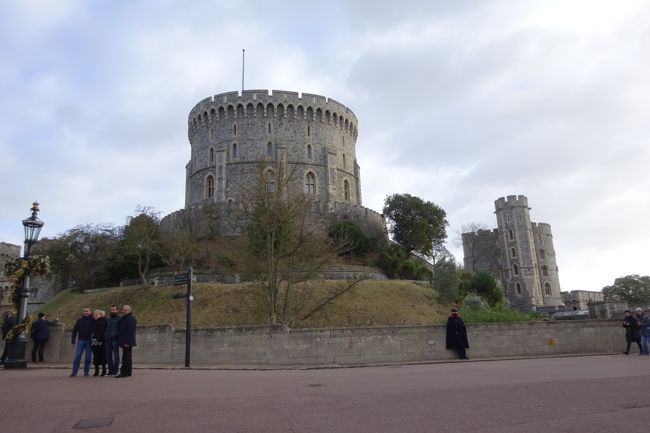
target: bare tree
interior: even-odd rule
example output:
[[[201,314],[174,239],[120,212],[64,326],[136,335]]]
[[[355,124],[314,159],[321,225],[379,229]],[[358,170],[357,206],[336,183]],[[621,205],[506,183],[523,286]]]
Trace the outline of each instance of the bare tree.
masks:
[[[456,242],[458,246],[462,245],[465,257],[465,261],[466,267],[469,263],[469,271],[474,272],[485,270],[494,272],[498,272],[498,256],[499,252],[498,243],[498,239],[494,233],[485,224],[473,222],[461,227],[461,232],[457,234]]]

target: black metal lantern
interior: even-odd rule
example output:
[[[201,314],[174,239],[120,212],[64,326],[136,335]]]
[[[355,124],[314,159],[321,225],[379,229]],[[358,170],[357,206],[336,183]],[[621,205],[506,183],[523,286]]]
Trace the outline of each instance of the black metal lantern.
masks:
[[[39,209],[39,203],[35,201],[32,208],[31,207],[32,215],[28,218],[21,221],[24,227],[25,235],[25,248],[24,257],[29,257],[31,254],[31,249],[33,245],[37,242],[42,228],[44,224],[37,216]]]

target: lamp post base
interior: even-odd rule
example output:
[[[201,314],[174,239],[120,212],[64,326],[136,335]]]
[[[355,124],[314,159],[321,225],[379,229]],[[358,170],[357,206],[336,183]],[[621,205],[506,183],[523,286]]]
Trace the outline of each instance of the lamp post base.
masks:
[[[6,342],[6,350],[7,358],[4,364],[4,369],[25,369],[27,366],[27,362],[25,358],[26,352],[27,340],[23,335],[19,335],[16,339]]]

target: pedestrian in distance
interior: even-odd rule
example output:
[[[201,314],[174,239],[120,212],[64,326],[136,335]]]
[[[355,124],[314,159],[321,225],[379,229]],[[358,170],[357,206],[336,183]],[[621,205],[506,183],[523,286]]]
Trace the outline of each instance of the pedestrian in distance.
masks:
[[[38,319],[32,323],[30,335],[33,343],[31,357],[33,362],[44,362],[44,352],[45,346],[49,338],[49,327],[57,323],[57,321],[50,321],[45,319],[45,313],[41,312],[38,315]]]
[[[131,311],[131,307],[128,305],[123,305],[122,310],[122,317],[119,323],[118,332],[118,344],[122,352],[122,360],[120,372],[115,378],[131,377],[132,373],[132,350],[135,345],[136,347],[136,333],[137,321]]]
[[[466,354],[466,351],[469,347],[465,323],[458,313],[458,308],[453,307],[447,321],[446,332],[446,348],[449,350],[454,350],[458,355],[459,359],[469,359]]]
[[[625,310],[624,314],[623,327],[625,328],[626,346],[626,350],[622,352],[626,355],[629,355],[631,346],[632,343],[636,343],[639,349],[640,354],[644,353],[640,341],[640,323],[636,316],[632,315],[631,310]]]
[[[117,340],[119,324],[121,318],[118,314],[118,306],[111,306],[107,320],[107,326],[105,336],[105,344],[108,367],[108,375],[112,376],[117,375],[120,363],[119,358],[119,348]]]
[[[89,376],[91,361],[91,335],[94,321],[89,307],[84,307],[83,309],[82,316],[75,323],[72,333],[71,343],[74,347],[76,343],[75,354],[73,362],[72,371],[70,377],[76,377],[79,369],[82,356],[84,356],[84,376]]]
[[[2,354],[0,358],[0,364],[4,364],[8,356],[7,351],[7,336],[10,330],[16,326],[17,322],[15,314],[13,311],[8,311],[4,317],[2,328],[2,340],[5,342]]]
[[[647,356],[650,355],[649,349],[650,333],[650,316],[646,315],[642,308],[637,308],[636,313],[637,318],[640,323],[640,335],[642,347],[642,354]]]
[[[93,376],[97,377],[99,374],[99,367],[102,367],[101,376],[106,376],[106,366],[107,362],[106,358],[105,341],[105,334],[107,327],[107,319],[104,317],[106,313],[102,310],[94,310],[93,315],[93,325],[91,333],[91,346],[93,357],[94,372]]]

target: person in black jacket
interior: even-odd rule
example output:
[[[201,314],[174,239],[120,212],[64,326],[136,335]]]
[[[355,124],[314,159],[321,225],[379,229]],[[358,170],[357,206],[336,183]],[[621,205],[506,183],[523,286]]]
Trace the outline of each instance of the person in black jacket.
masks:
[[[85,356],[84,361],[84,376],[89,376],[91,360],[91,334],[94,321],[89,307],[84,307],[83,310],[82,317],[77,320],[72,331],[72,345],[76,345],[75,357],[73,363],[71,377],[75,377],[77,375],[80,365],[82,355]]]
[[[16,326],[16,319],[14,311],[8,311],[5,315],[2,328],[2,341],[7,339],[7,335],[12,328]],[[0,358],[0,364],[4,364],[7,357],[7,342],[5,341],[5,343],[2,354]]]
[[[626,355],[629,354],[632,343],[636,343],[639,349],[640,355],[644,352],[640,340],[640,327],[641,325],[639,320],[634,316],[632,314],[630,310],[625,310],[624,315],[623,325],[621,325],[625,328],[626,346],[626,350],[622,352]]]
[[[104,317],[106,313],[102,310],[94,310],[93,315],[93,320],[94,320],[91,333],[91,347],[93,355],[94,373],[95,377],[99,375],[99,366],[101,365],[102,369],[101,376],[106,376],[106,365],[105,334],[107,326],[107,319]]]
[[[469,359],[466,354],[466,349],[469,348],[467,335],[466,331],[466,327],[464,322],[458,313],[458,308],[454,307],[451,311],[451,313],[447,321],[446,332],[446,348],[449,350],[454,350],[457,352],[459,359]]]
[[[117,375],[120,363],[119,360],[119,349],[117,341],[119,323],[121,318],[118,314],[118,306],[111,306],[109,315],[107,318],[107,326],[105,336],[105,344],[108,366],[108,375]]]
[[[123,315],[119,323],[118,334],[118,344],[122,351],[122,364],[120,374],[116,376],[116,378],[129,377],[132,375],[132,349],[136,344],[136,331],[137,321],[131,312],[131,307],[128,305],[123,305],[122,310]]]
[[[38,315],[38,319],[32,323],[30,335],[33,343],[31,357],[33,362],[40,362],[44,362],[44,349],[49,337],[49,326],[55,324],[56,321],[52,322],[45,319],[45,314],[41,312]],[[37,352],[38,354],[38,361],[37,360]]]

